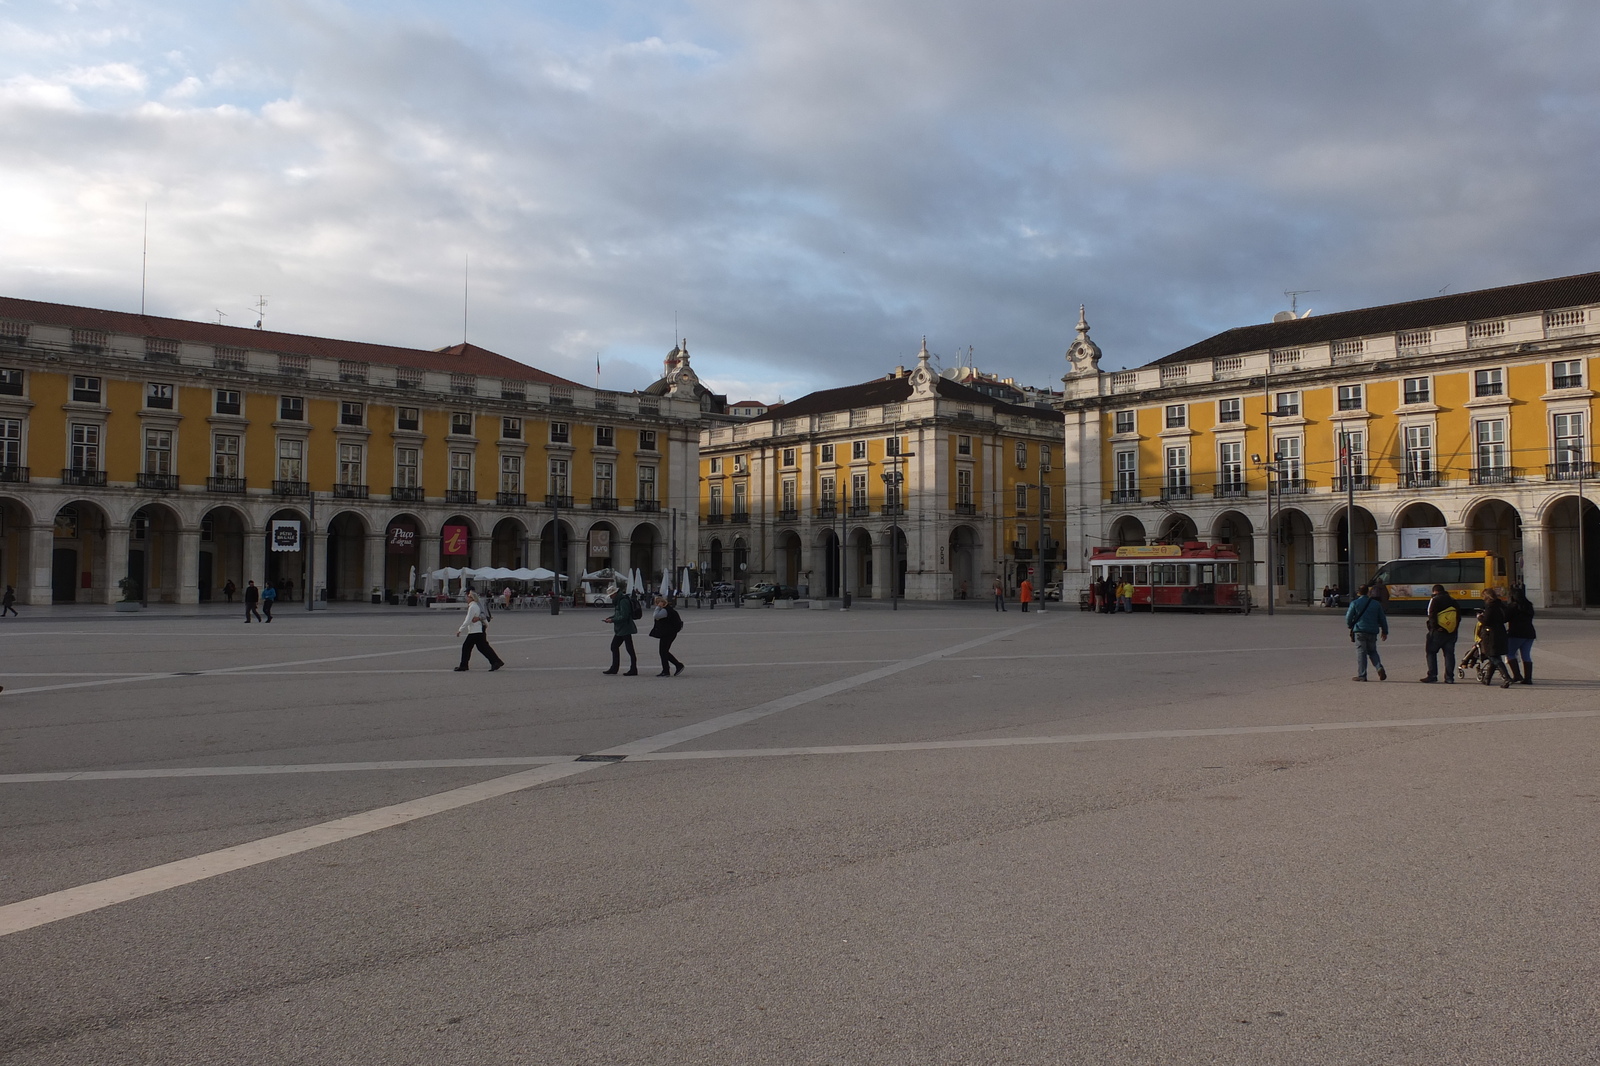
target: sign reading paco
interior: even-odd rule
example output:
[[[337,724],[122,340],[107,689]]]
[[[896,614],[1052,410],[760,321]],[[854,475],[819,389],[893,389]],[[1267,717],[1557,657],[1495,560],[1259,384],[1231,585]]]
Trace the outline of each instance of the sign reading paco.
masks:
[[[397,525],[389,527],[387,545],[389,554],[409,554],[415,550],[417,538],[416,530],[406,526]]]
[[[271,524],[271,542],[272,550],[278,552],[297,552],[301,550],[301,523],[297,520],[273,520]]]

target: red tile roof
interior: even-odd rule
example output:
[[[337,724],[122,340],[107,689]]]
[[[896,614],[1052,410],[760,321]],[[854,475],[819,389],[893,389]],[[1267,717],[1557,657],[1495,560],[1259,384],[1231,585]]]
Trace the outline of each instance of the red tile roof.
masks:
[[[317,337],[12,298],[0,296],[0,317],[31,323],[193,343],[398,366],[449,373],[464,373],[549,384],[578,385],[574,382],[474,345],[461,343],[437,351]]]

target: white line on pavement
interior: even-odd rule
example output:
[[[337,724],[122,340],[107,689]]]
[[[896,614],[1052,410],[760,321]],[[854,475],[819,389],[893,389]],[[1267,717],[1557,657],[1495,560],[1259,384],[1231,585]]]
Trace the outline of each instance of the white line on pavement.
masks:
[[[0,907],[0,937],[277,859],[614,764],[586,761],[548,765],[262,839],[194,857],[17,902]],[[652,752],[826,697],[935,660],[941,657],[1034,628],[1035,623],[997,631],[979,638],[758,705],[748,711],[727,715],[594,754]]]

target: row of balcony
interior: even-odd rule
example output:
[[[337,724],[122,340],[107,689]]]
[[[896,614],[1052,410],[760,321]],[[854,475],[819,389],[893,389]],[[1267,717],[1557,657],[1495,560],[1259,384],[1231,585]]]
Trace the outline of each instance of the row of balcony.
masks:
[[[822,520],[832,520],[844,516],[854,518],[866,517],[876,514],[887,517],[905,516],[907,510],[903,505],[887,504],[876,507],[860,504],[842,508],[831,504],[822,504],[814,509],[815,518]],[[704,516],[703,520],[709,525],[734,524],[750,524],[751,516],[747,510],[727,513],[715,513]],[[802,512],[798,509],[786,508],[777,511],[777,519],[781,522],[799,521]],[[957,504],[957,514],[976,514],[973,504]]]
[[[1157,498],[1162,501],[1192,500],[1203,492],[1190,484],[1161,484],[1156,497],[1139,487],[1118,487],[1111,492],[1112,503],[1139,503],[1148,498]],[[1474,486],[1489,485],[1507,485],[1530,481],[1525,468],[1508,466],[1470,468],[1467,483]],[[1600,462],[1573,462],[1546,464],[1544,480],[1550,482],[1572,482],[1597,479],[1600,475]],[[1370,475],[1334,476],[1327,485],[1333,493],[1376,491],[1385,487],[1378,479]],[[1448,480],[1435,470],[1401,472],[1393,487],[1404,489],[1438,488],[1448,484]],[[1265,489],[1259,486],[1252,492],[1241,479],[1216,482],[1211,489],[1212,498],[1223,499],[1264,495]],[[1317,489],[1316,481],[1300,478],[1273,478],[1272,487],[1278,495],[1303,495]]]

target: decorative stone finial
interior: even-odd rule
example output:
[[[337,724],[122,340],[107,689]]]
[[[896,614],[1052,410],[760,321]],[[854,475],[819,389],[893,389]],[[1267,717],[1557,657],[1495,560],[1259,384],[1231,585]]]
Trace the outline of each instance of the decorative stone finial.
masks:
[[[1070,364],[1069,374],[1078,375],[1098,372],[1101,350],[1089,336],[1090,327],[1086,319],[1085,305],[1080,305],[1080,314],[1076,329],[1076,338],[1067,351],[1066,356]]]

